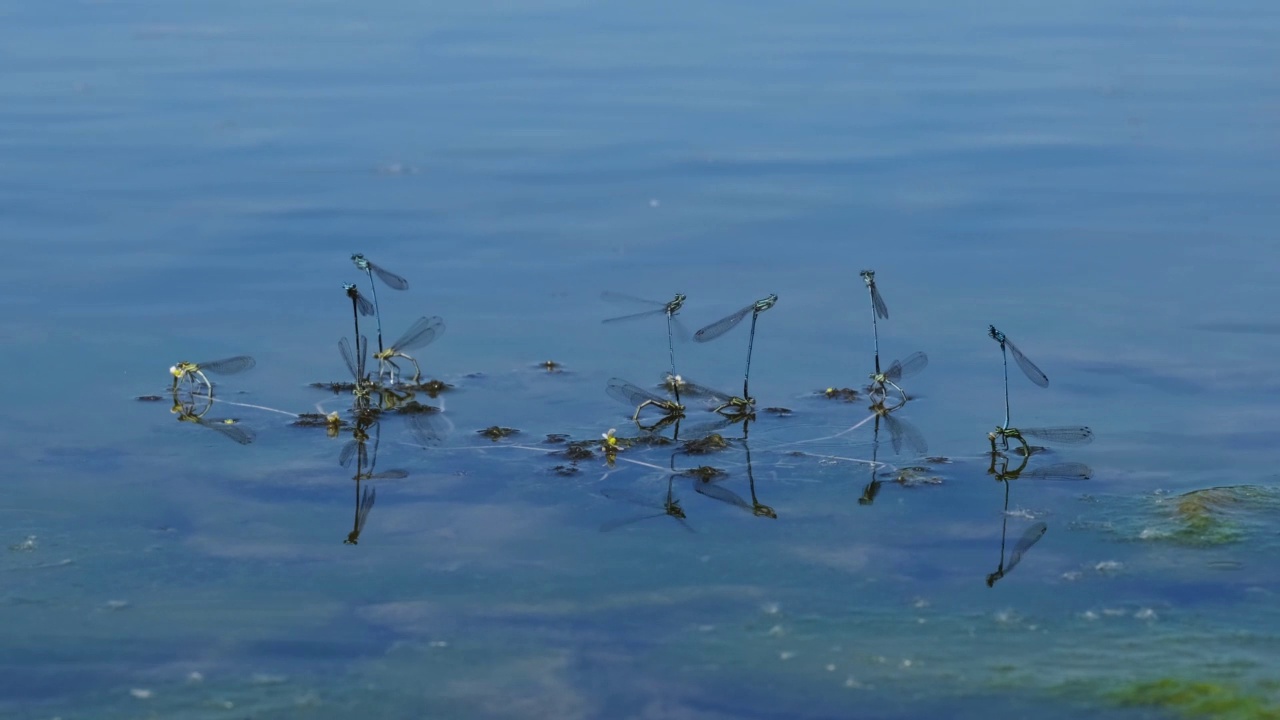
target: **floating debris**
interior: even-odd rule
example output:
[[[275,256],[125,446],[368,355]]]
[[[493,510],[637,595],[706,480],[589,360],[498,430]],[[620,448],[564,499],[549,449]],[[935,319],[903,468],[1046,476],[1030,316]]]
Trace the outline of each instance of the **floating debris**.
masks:
[[[729,474],[725,471],[711,466],[702,465],[695,468],[688,469],[681,471],[680,475],[694,478],[706,482],[719,478],[725,477]]]
[[[860,397],[859,391],[855,389],[847,387],[841,388],[829,387],[820,393],[825,398],[840,400],[846,402],[856,402]]]
[[[164,397],[160,395],[143,395],[141,396],[137,396],[134,400],[145,402],[156,402],[160,401],[164,399]]]
[[[314,382],[309,384],[309,387],[328,390],[335,395],[343,393],[349,393],[355,390],[356,386],[354,382]]]
[[[406,389],[423,392],[429,397],[433,398],[437,397],[440,393],[453,389],[453,386],[438,380],[433,379],[422,383],[406,385]]]
[[[441,412],[440,408],[433,406],[422,404],[415,400],[411,400],[401,405],[397,406],[394,410],[395,413],[405,415],[413,415],[420,414],[437,413]]]
[[[726,439],[718,433],[713,433],[705,437],[688,441],[684,443],[683,449],[686,454],[707,454],[727,448],[729,445]]]
[[[901,468],[894,479],[896,483],[904,487],[911,488],[934,485],[940,485],[944,482],[941,477],[931,474],[931,468],[918,466]]]
[[[494,441],[508,437],[515,434],[519,433],[519,430],[512,428],[499,426],[495,425],[476,432]]]

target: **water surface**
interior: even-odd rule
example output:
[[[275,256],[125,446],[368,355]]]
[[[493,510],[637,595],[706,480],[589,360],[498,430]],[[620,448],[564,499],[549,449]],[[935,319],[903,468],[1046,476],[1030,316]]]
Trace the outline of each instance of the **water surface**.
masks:
[[[1203,681],[1276,705],[1274,524],[1275,326],[1277,12],[1269,3],[1083,3],[1036,9],[986,3],[683,4],[679,10],[587,2],[410,4],[260,3],[195,8],[142,1],[0,8],[0,205],[6,249],[6,449],[15,467],[4,503],[0,708],[14,717],[344,717],[818,717],[1163,716],[1173,709],[1119,703],[1136,682]],[[603,387],[610,376],[655,386],[668,362],[662,320],[613,326],[599,320],[629,311],[600,300],[606,288],[660,300],[688,293],[681,319],[692,330],[771,292],[781,300],[759,319],[750,387],[762,404],[793,411],[722,430],[732,446],[705,458],[650,446],[580,461],[569,476],[545,436],[637,435]],[[307,386],[344,377],[336,340],[352,331],[341,283],[362,279],[346,258],[359,251],[410,279],[407,293],[378,288],[389,337],[423,314],[445,316],[448,332],[421,354],[426,373],[456,386],[436,401],[453,430],[438,448],[415,448],[402,417],[383,420],[378,464],[410,475],[382,482],[358,546],[345,545],[358,497],[337,458],[345,439],[291,426],[289,413],[340,410],[350,401]],[[1092,426],[1096,441],[1031,459],[1089,464],[1086,482],[1012,482],[1009,491],[991,475],[986,433],[1003,418],[999,347],[984,335],[990,322],[1005,330],[1052,379],[1046,390],[1011,377],[1016,424]],[[823,399],[818,390],[863,384],[873,361],[863,267],[875,268],[892,316],[878,327],[886,360],[924,349],[931,359],[901,414],[928,441],[926,453],[873,444],[865,405]],[[134,397],[166,392],[170,364],[246,353],[258,359],[252,372],[220,380],[218,414],[238,417],[257,437],[244,447]],[[1240,528],[1226,544],[1179,543],[1169,532],[1182,493],[1236,484],[1259,489],[1224,516]],[[741,382],[745,331],[676,347],[680,373],[725,390]],[[750,504],[746,444],[758,501],[777,512],[774,520],[708,496],[682,475],[669,484],[693,533],[662,513],[670,469],[710,464],[729,472],[721,486]],[[992,589],[1004,526],[1011,546],[1037,521],[1048,531]],[[872,505],[860,504],[874,451],[885,483]],[[521,432],[496,443],[475,433],[496,423]],[[928,466],[912,488],[891,481],[909,466]],[[601,533],[600,528],[648,511],[660,515]],[[618,494],[651,499],[658,509],[635,507]]]

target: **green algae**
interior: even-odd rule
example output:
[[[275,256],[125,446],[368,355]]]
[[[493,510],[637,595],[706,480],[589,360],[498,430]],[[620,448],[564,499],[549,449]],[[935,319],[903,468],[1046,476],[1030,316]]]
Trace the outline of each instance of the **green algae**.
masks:
[[[1274,515],[1280,508],[1280,495],[1273,489],[1255,486],[1225,486],[1192,491],[1172,498],[1170,520],[1172,527],[1167,528],[1166,538],[1179,544],[1201,547],[1238,543],[1244,540],[1251,526],[1264,516]]]
[[[1139,683],[1111,693],[1111,698],[1124,707],[1155,707],[1173,711],[1182,717],[1193,718],[1209,717],[1213,718],[1261,720],[1273,719],[1280,720],[1280,706],[1261,696],[1247,694],[1234,687],[1208,682],[1164,678],[1159,680]]]

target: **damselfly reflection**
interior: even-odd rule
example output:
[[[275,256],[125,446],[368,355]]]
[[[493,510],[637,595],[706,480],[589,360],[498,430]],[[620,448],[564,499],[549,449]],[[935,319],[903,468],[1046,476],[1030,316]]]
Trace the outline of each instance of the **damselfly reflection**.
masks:
[[[606,390],[607,394],[620,402],[636,408],[631,419],[638,423],[641,412],[647,407],[652,407],[662,412],[665,417],[683,417],[685,409],[683,405],[673,400],[662,398],[650,392],[619,378],[612,378],[607,383]]]
[[[366,272],[369,279],[373,300],[374,312],[377,324],[377,336],[379,352],[383,351],[382,333],[380,311],[377,300],[376,285],[373,281],[373,277],[376,273],[378,278],[390,288],[402,291],[408,289],[408,281],[402,277],[379,266],[368,260],[361,254],[352,254],[351,259],[357,268]]]
[[[453,426],[441,413],[435,412],[412,414],[408,418],[408,423],[411,435],[416,445],[424,448],[435,447],[441,444],[451,432]]]
[[[643,507],[655,509],[662,511],[623,519],[602,524],[600,528],[600,532],[608,532],[627,525],[649,519],[670,516],[686,530],[692,533],[693,529],[685,521],[686,515],[680,504],[679,500],[675,498],[673,484],[675,475],[669,475],[667,479],[668,486],[663,501],[656,502],[627,489],[619,488],[609,488],[601,491],[605,497],[626,502]]]
[[[1026,529],[1009,556],[1007,564],[1005,558],[1007,523],[1007,513],[1002,528],[1000,561],[996,571],[987,575],[986,580],[987,587],[993,587],[996,582],[1014,569],[1021,560],[1024,554],[1043,537],[1047,529],[1047,524],[1043,522],[1037,522]]]
[[[179,422],[189,423],[212,430],[242,445],[250,444],[256,438],[252,430],[239,424],[238,419],[208,417],[208,413],[215,401],[211,398],[205,398],[202,405],[198,395],[190,394],[183,398],[176,388],[173,392],[173,404],[171,411]]]
[[[900,455],[905,447],[915,456],[924,456],[928,451],[927,443],[918,429],[910,423],[892,415],[902,404],[889,408],[881,402],[871,406],[869,410],[874,414],[872,448],[872,455],[869,467],[870,479],[859,500],[860,505],[872,505],[884,482],[877,477],[883,466],[878,460],[878,453],[880,445],[880,429],[882,424],[889,430],[891,446],[895,455]]]
[[[749,313],[751,317],[751,322],[742,397],[747,403],[754,404],[754,400],[749,392],[749,375],[757,320],[760,313],[766,311],[774,306],[779,298],[776,294],[772,294],[767,297],[757,301],[697,331],[694,336],[694,340],[698,342],[708,342],[722,336],[742,322]]]
[[[363,530],[376,499],[376,487],[365,487],[362,495],[360,480],[355,483],[356,502],[353,528],[344,541],[344,544],[354,545],[358,544],[359,537]]]
[[[673,326],[680,327],[675,317],[682,307],[686,299],[685,294],[677,293],[670,302],[663,302],[647,300],[624,294],[606,290],[602,295],[605,300],[633,303],[654,306],[648,310],[606,319],[601,322],[608,324],[633,320],[661,315],[666,316],[669,351],[670,367],[670,376],[678,377],[674,357]],[[677,386],[673,390],[677,404],[680,400],[679,393],[681,389]],[[682,326],[680,334],[684,334]]]
[[[887,397],[888,393],[886,385],[891,386],[899,392],[901,398],[899,406],[907,401],[908,396],[898,382],[921,372],[928,365],[928,356],[923,352],[915,352],[900,361],[896,360],[883,372],[878,372],[878,357],[877,361],[877,372],[870,375],[871,382],[867,389],[868,394],[874,399],[878,398],[883,402]]]
[[[373,356],[380,361],[379,380],[383,374],[384,364],[394,368],[389,378],[392,383],[396,383],[396,374],[400,372],[400,368],[393,360],[397,357],[405,358],[414,364],[415,371],[413,385],[421,382],[421,370],[417,360],[405,352],[407,350],[421,348],[435,341],[444,331],[444,320],[437,316],[419,318],[399,339],[390,346]]]
[[[1021,536],[1006,562],[1005,558],[1009,513],[1009,497],[1013,480],[1063,480],[1067,481],[1088,480],[1092,475],[1092,470],[1085,464],[1073,462],[1066,462],[1028,470],[1029,455],[1024,455],[1018,467],[1009,470],[1007,457],[1001,456],[998,462],[994,455],[988,473],[1004,484],[1004,502],[1002,512],[1001,548],[1000,561],[996,570],[986,576],[986,583],[990,587],[1012,570],[1021,560],[1024,554],[1044,536],[1048,526],[1042,522],[1033,523]],[[1000,466],[997,470],[997,461]]]
[[[989,325],[989,337],[998,342],[1002,351],[1004,375],[1004,394],[1006,410],[1005,420],[1001,428],[1010,428],[1010,412],[1008,374],[1008,354],[1012,354],[1017,364],[1029,380],[1041,387],[1048,387],[1049,381],[1047,377],[1032,361],[1028,359],[1008,337],[993,325]]]
[[[205,373],[211,373],[221,375],[229,375],[241,373],[254,367],[256,363],[252,357],[244,355],[217,360],[197,363],[181,361],[172,366],[169,370],[173,378],[172,390],[176,391],[181,380],[186,379],[193,387],[197,379],[206,387],[208,394],[212,396],[212,385]]]
[[[755,516],[776,519],[778,513],[771,507],[758,501],[751,452],[748,437],[750,420],[744,420],[742,442],[745,455],[748,484],[751,500],[749,504],[737,494],[723,486],[722,482],[727,476],[722,473],[707,473],[694,481],[694,488],[697,493],[741,508]]]
[[[352,438],[342,448],[339,455],[339,464],[345,468],[350,468],[352,460],[357,460],[353,480],[359,481],[364,480],[403,479],[408,477],[408,472],[401,469],[394,469],[381,472],[375,471],[380,443],[381,423],[371,417],[360,416],[352,429]]]

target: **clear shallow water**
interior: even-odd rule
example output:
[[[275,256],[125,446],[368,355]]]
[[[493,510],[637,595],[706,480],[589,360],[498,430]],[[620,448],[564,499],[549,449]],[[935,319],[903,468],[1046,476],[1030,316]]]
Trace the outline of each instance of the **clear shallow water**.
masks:
[[[0,204],[11,265],[4,284],[8,450],[15,486],[4,503],[4,715],[34,717],[415,715],[497,717],[837,717],[856,711],[882,717],[1166,712],[1117,708],[1107,693],[1133,682],[1169,677],[1218,681],[1276,701],[1268,650],[1276,640],[1273,516],[1257,507],[1242,542],[1204,549],[1141,536],[1170,495],[1220,485],[1274,486],[1275,356],[1276,12],[1263,2],[1216,6],[1089,3],[1041,10],[919,3],[890,11],[828,2],[782,13],[770,6],[686,5],[678,15],[585,3],[437,7],[268,4],[200,11],[147,3],[82,3],[71,11],[17,7],[0,11]],[[759,320],[752,392],[792,417],[761,416],[749,435],[757,494],[779,517],[762,519],[673,482],[694,535],[662,516],[601,534],[598,529],[644,510],[603,494],[617,488],[662,501],[667,476],[638,464],[585,461],[567,478],[537,449],[547,432],[592,439],[627,418],[602,389],[612,375],[649,385],[666,365],[661,321],[609,328],[598,320],[627,311],[598,299],[609,288],[660,299],[686,291],[685,324],[694,329],[770,291],[782,299]],[[458,386],[443,398],[454,431],[439,449],[414,449],[397,417],[384,422],[379,468],[406,468],[409,479],[383,482],[359,546],[345,546],[355,499],[335,441],[275,413],[234,409],[258,439],[244,448],[132,397],[163,391],[173,361],[252,353],[259,366],[220,385],[222,399],[301,412],[343,403],[305,384],[343,376],[335,340],[350,330],[340,282],[359,279],[345,257],[358,250],[410,278],[409,293],[380,292],[390,336],[422,314],[443,314],[450,327],[424,354],[428,373]],[[860,384],[871,363],[862,267],[874,267],[893,315],[879,329],[885,355],[931,354],[903,416],[922,431],[940,486],[884,488],[872,507],[858,505],[868,468],[791,453],[870,458],[870,427],[817,443],[865,418],[864,406],[813,398],[816,389]],[[998,347],[983,335],[988,322],[1004,329],[1052,378],[1048,391],[1014,378],[1014,420],[1027,425],[1090,424],[1096,442],[1049,459],[1089,463],[1095,475],[1084,483],[1021,483],[1010,488],[1010,544],[1036,520],[1049,529],[1011,574],[989,590],[982,580],[998,565],[1004,489],[987,474],[985,433],[1001,419]],[[712,344],[677,346],[681,373],[716,387],[736,388],[745,336],[741,330]],[[675,458],[677,468],[710,463],[731,473],[724,487],[749,500],[741,445],[709,457]],[[666,468],[671,451],[653,447],[623,456]],[[473,434],[494,423],[522,430],[499,444]],[[549,357],[567,365],[559,375],[533,367]],[[879,450],[895,468],[919,461]]]

